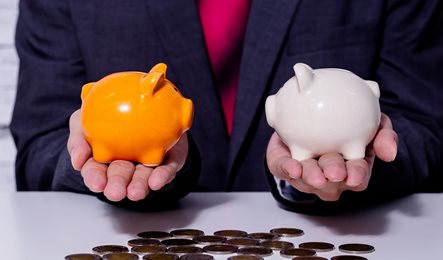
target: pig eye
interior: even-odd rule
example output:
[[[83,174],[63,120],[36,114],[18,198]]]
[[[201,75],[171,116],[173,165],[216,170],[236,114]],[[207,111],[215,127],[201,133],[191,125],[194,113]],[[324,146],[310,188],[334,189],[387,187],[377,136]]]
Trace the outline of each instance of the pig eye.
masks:
[[[178,89],[175,87],[172,88],[177,92],[178,92]]]

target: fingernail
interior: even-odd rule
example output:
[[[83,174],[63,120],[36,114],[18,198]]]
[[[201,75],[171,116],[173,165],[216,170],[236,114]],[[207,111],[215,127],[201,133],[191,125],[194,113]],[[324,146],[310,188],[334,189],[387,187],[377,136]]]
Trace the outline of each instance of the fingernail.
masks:
[[[398,147],[398,139],[396,138],[394,138],[394,141],[395,145],[393,149],[394,151],[391,161],[391,162],[395,160],[397,155]]]
[[[75,165],[75,160],[74,158],[75,150],[74,148],[70,151],[69,155],[70,153],[72,167],[76,170],[78,170]]]

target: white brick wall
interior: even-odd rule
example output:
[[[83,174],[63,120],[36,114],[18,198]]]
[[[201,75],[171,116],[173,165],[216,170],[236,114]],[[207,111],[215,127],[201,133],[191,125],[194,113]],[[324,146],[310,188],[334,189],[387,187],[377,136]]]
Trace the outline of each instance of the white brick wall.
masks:
[[[11,191],[15,190],[15,183],[13,167],[15,156],[15,149],[8,127],[10,121],[15,94],[18,66],[18,59],[14,47],[14,35],[18,6],[18,0],[0,0],[0,191]]]

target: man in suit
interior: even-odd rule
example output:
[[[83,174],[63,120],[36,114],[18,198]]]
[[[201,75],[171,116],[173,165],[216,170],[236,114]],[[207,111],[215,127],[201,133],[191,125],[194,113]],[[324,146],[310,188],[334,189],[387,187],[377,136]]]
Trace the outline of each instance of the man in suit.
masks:
[[[17,31],[17,48],[20,59],[20,71],[16,103],[11,128],[18,149],[16,171],[18,190],[62,190],[99,194],[101,198],[127,206],[141,208],[172,203],[192,190],[207,191],[260,191],[271,190],[275,198],[285,207],[303,212],[323,212],[347,206],[365,205],[420,191],[440,191],[442,187],[443,127],[443,72],[443,36],[440,32],[443,21],[442,5],[439,0],[391,1],[309,1],[297,0],[273,1],[259,0],[251,1],[243,16],[247,22],[236,46],[242,48],[230,52],[231,58],[240,57],[237,70],[235,61],[229,60],[235,70],[230,75],[235,83],[235,108],[219,87],[227,75],[218,73],[210,26],[206,29],[204,1],[159,1],[21,0]],[[168,78],[178,86],[184,95],[195,102],[194,126],[169,153],[164,164],[154,169],[124,161],[116,161],[106,165],[92,161],[90,147],[82,136],[79,114],[81,85],[95,81],[112,72],[129,70],[146,71],[158,62],[168,63]],[[293,75],[292,68],[296,62],[304,62],[314,68],[333,67],[348,69],[363,78],[378,81],[381,91],[382,123],[365,159],[346,161],[338,154],[328,154],[316,159],[300,162],[290,159],[288,150],[267,124],[264,114],[264,101],[267,96],[274,93]]]

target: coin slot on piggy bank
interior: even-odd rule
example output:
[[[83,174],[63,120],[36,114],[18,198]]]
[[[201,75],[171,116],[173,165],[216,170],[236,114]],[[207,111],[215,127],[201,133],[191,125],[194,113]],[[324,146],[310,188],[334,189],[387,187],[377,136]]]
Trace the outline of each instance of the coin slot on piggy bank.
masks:
[[[120,72],[111,74],[98,81],[84,85],[81,93],[82,103],[82,124],[85,137],[91,146],[94,160],[105,163],[115,160],[126,160],[141,163],[148,166],[157,166],[161,163],[167,151],[175,145],[183,134],[191,127],[194,109],[192,101],[184,97],[173,83],[166,78],[167,65],[160,63],[153,67],[148,73],[136,72]]]
[[[294,67],[295,75],[286,82],[275,95],[269,96],[266,101],[266,116],[268,123],[276,132],[289,149],[293,158],[300,161],[320,156],[327,153],[341,153],[346,160],[364,158],[366,147],[373,139],[379,126],[381,115],[379,101],[380,91],[377,82],[362,79],[350,71],[335,68],[313,69],[304,63],[297,63]]]

